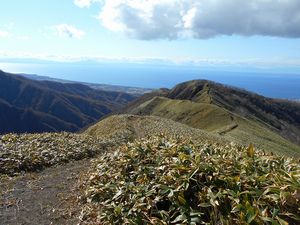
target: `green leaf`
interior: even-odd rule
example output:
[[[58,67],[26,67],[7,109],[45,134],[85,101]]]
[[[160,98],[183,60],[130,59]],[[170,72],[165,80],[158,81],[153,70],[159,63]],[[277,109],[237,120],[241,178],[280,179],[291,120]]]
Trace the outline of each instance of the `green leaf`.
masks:
[[[171,223],[178,223],[183,221],[186,220],[186,216],[184,215],[180,215],[176,217]]]
[[[116,206],[114,210],[115,214],[119,216],[120,214],[121,216],[122,208],[120,206]]]
[[[281,225],[288,225],[290,224],[286,221],[277,216],[276,217],[276,218],[280,224]]]
[[[251,142],[249,146],[247,149],[247,153],[248,157],[252,157],[253,158],[255,153],[254,146]]]
[[[186,205],[187,203],[185,197],[184,199],[184,194],[181,192],[178,196],[178,200],[181,205]]]
[[[209,203],[201,203],[197,206],[204,208],[212,207],[211,206],[211,204]]]

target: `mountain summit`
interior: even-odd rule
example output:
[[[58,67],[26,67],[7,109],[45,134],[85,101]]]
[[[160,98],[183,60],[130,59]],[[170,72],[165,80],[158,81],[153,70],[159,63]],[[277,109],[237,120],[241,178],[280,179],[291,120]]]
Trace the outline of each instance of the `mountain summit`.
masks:
[[[300,153],[300,104],[288,101],[268,98],[240,89],[205,80],[195,80],[179,84],[170,90],[165,89],[145,95],[139,98],[132,103],[125,109],[125,113],[144,115],[160,116],[169,119],[225,137],[229,140],[246,145],[255,142],[257,146],[262,148],[283,153],[288,151],[291,155]]]

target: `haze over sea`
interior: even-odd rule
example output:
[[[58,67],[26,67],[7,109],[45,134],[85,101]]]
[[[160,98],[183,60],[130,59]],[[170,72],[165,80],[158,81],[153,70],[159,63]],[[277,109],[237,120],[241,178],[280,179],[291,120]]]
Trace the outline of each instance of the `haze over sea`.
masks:
[[[196,79],[206,79],[246,89],[268,97],[291,99],[300,99],[300,73],[291,73],[279,71],[278,72],[270,71],[248,69],[250,70],[242,73],[236,69],[232,71],[230,67],[222,68],[202,67],[193,65],[155,64],[150,63],[146,64],[130,63],[53,63],[0,63],[0,69],[9,72],[33,74],[74,81],[88,82],[92,83],[109,84],[149,88],[159,88],[163,87],[170,88],[181,82]]]

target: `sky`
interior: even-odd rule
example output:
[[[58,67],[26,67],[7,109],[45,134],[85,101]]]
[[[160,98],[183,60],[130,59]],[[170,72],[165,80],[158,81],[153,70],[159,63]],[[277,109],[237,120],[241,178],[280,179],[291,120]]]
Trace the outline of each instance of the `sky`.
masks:
[[[0,61],[15,58],[25,59],[30,58],[62,61],[75,60],[124,60],[142,62],[156,62],[165,61],[175,63],[188,63],[218,65],[249,65],[260,68],[283,68],[289,71],[299,70],[300,66],[300,0],[189,0],[46,0],[0,0]]]

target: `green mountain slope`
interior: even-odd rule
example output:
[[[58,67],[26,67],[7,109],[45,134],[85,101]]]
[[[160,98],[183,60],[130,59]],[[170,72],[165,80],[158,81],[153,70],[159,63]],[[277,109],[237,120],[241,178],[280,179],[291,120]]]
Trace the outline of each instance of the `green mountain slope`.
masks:
[[[300,104],[291,101],[267,98],[244,90],[204,80],[196,80],[193,81],[182,83],[173,88],[167,95],[166,97],[173,99],[181,99],[190,100],[194,102],[204,102],[216,105],[240,116],[258,122],[300,146]]]
[[[237,142],[243,145],[254,143],[259,147],[268,151],[273,151],[283,154],[300,156],[300,148],[298,144],[298,133],[300,132],[298,120],[298,115],[300,111],[300,106],[295,103],[269,99],[241,90],[227,87],[207,81],[193,81],[177,85],[175,88],[157,96],[152,96],[152,98],[143,98],[139,99],[128,107],[124,112],[140,115],[152,115],[166,118],[183,123],[192,127],[201,129],[222,136],[228,140]],[[288,111],[284,109],[290,107]]]
[[[176,136],[192,140],[196,142],[201,141],[206,141],[212,143],[228,143],[227,140],[219,136],[213,134],[209,134],[206,132],[174,121],[170,119],[166,119],[161,117],[151,116],[123,115],[115,115],[107,118],[90,127],[83,133],[89,135],[96,137],[102,137],[100,138],[119,140],[118,142],[127,142],[128,140],[132,140],[144,138],[149,138],[154,135],[158,135],[162,134],[169,137],[173,137]]]

